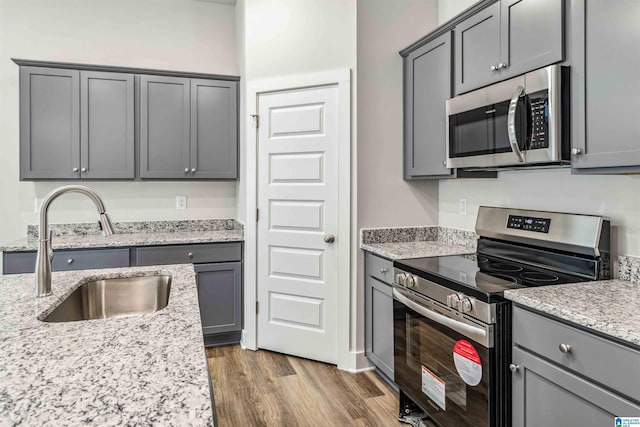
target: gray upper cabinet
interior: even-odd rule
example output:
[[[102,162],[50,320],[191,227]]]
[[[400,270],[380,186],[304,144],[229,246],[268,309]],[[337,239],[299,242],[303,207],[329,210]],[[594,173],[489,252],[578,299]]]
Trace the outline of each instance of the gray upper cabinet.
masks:
[[[24,66],[20,68],[21,179],[133,179],[135,174],[134,159],[134,100],[133,75],[127,74]]]
[[[446,118],[445,103],[451,96],[451,79],[452,39],[451,32],[447,32],[412,52],[404,58],[404,140],[404,179],[452,177],[453,171],[443,166],[446,159]]]
[[[140,79],[140,177],[156,179],[237,179],[238,154],[237,131],[237,83],[232,81],[192,79],[174,77],[142,75]]]
[[[20,67],[20,176],[21,180],[38,179],[72,179],[80,177],[80,75],[78,70],[32,67]]]
[[[180,179],[190,176],[190,88],[189,79],[174,77],[141,75],[140,80],[140,178],[151,178]]]
[[[459,94],[551,64],[562,61],[564,57],[564,0],[502,0],[491,5],[459,23],[455,28],[455,93]]]
[[[498,2],[468,18],[455,27],[455,92],[458,94],[498,81],[499,73],[495,70],[500,61],[500,3]]]
[[[133,179],[135,175],[134,138],[134,79],[132,74],[99,72],[95,71],[81,71],[80,75],[81,87],[81,126],[80,151],[81,159],[81,178],[98,179]]]
[[[237,135],[238,130],[237,115],[237,86],[236,82],[216,80],[191,79],[191,145],[190,164],[192,178],[221,179],[237,179],[238,152]]]
[[[640,87],[637,74],[640,67],[640,33],[637,26],[640,21],[640,2],[633,0],[613,0],[604,2],[591,0],[575,0],[571,3],[572,23],[572,142],[573,148],[572,165],[574,173],[632,173],[640,171],[640,128],[637,123],[640,112]]]

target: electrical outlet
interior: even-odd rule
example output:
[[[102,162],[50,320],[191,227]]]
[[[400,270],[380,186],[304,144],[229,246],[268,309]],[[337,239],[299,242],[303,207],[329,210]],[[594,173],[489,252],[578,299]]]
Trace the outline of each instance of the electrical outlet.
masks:
[[[185,196],[176,196],[176,209],[182,210],[186,209],[187,201],[187,197]]]
[[[39,213],[42,203],[43,199],[39,198],[36,197],[34,200],[34,213]]]
[[[462,215],[466,215],[467,213],[467,200],[466,198],[463,198],[459,199],[459,214]]]

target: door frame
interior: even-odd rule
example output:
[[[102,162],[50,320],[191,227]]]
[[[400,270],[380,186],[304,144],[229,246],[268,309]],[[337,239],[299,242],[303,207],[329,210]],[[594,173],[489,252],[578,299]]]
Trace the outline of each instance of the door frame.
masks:
[[[356,364],[356,355],[350,351],[352,286],[351,271],[351,180],[351,69],[345,68],[314,73],[251,81],[247,82],[246,96],[247,106],[245,126],[246,144],[246,205],[244,231],[244,326],[241,343],[243,348],[257,351],[257,316],[256,312],[257,296],[257,251],[258,247],[256,214],[258,205],[258,134],[254,118],[258,111],[258,98],[260,94],[313,87],[334,85],[338,87],[338,114],[339,120],[338,141],[338,228],[337,232],[338,274],[337,299],[337,325],[343,325],[337,328],[337,365],[339,369],[354,371]]]

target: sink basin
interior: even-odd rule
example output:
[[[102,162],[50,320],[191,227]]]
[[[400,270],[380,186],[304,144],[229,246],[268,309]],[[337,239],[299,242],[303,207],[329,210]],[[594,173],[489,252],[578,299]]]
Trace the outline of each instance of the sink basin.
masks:
[[[149,276],[96,280],[82,285],[70,294],[67,298],[42,320],[46,322],[66,322],[82,320],[99,319],[138,314],[150,313],[161,310],[167,306],[169,299],[171,280],[171,275],[155,275]]]

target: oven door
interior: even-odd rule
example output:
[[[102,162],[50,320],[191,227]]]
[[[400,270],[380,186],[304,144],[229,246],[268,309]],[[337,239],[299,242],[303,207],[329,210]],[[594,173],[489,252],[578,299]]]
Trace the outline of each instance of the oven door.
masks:
[[[399,388],[434,420],[443,427],[452,426],[460,427],[469,426],[478,427],[495,425],[496,418],[494,413],[495,381],[490,381],[495,370],[492,326],[474,322],[461,314],[435,301],[427,299],[397,286],[393,288],[394,339],[394,379]]]

